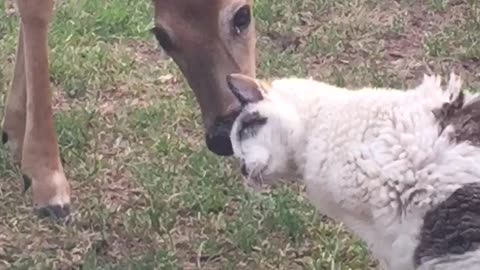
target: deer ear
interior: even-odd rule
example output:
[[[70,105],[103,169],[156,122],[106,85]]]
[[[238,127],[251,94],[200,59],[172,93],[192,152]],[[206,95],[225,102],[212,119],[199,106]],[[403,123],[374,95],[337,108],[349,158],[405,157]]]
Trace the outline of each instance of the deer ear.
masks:
[[[263,99],[263,95],[260,83],[255,79],[251,77],[242,74],[236,73],[228,75],[226,79],[229,87],[232,92],[242,105],[242,106],[251,103],[257,102]]]

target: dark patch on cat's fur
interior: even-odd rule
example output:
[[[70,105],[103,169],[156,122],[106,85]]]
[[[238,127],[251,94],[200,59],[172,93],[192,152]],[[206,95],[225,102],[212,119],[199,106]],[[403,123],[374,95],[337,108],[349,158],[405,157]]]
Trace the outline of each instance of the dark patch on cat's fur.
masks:
[[[452,140],[458,143],[467,141],[476,146],[480,146],[480,97],[478,97],[466,104],[464,104],[465,97],[462,91],[456,99],[449,103],[444,103],[441,108],[433,110],[433,112],[440,126],[440,134],[450,124],[454,127],[454,131],[451,136]]]
[[[267,122],[267,118],[262,116],[257,112],[251,112],[253,113],[244,114],[246,115],[242,116],[238,130],[238,136],[240,141],[241,141],[249,137],[251,137],[255,136],[261,126],[262,127]]]
[[[424,223],[421,229],[419,240],[420,241],[414,253],[414,265],[417,267],[423,263],[430,260],[450,255],[460,255],[480,248],[480,183],[470,183],[456,190],[450,197],[427,212],[424,218]]]

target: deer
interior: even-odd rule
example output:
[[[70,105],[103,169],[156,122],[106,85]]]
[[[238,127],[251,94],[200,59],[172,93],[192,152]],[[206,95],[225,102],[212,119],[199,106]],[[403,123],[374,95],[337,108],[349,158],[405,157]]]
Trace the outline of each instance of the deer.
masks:
[[[254,19],[252,15],[253,0],[152,0],[154,25],[151,31],[166,54],[172,58],[193,91],[201,112],[206,145],[209,150],[219,156],[232,156],[233,152],[229,134],[234,120],[240,110],[240,105],[229,89],[225,79],[228,74],[239,73],[254,77],[256,72],[255,51],[256,43]],[[71,220],[71,188],[60,159],[58,143],[53,115],[48,52],[48,37],[49,25],[54,15],[54,0],[16,0],[16,5],[19,16],[19,31],[13,75],[10,88],[8,90],[2,123],[2,142],[8,148],[14,162],[19,165],[23,176],[23,191],[31,190],[34,214],[39,217],[46,217],[59,221]]]

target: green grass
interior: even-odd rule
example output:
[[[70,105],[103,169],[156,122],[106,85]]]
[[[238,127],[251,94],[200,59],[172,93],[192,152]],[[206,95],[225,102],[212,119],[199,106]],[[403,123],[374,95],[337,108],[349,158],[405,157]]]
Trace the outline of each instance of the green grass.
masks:
[[[280,188],[267,195],[252,195],[243,189],[234,160],[214,156],[205,149],[199,108],[183,77],[172,61],[161,58],[148,31],[152,23],[150,1],[84,0],[80,1],[58,1],[56,15],[50,31],[51,67],[55,96],[56,127],[66,171],[74,190],[75,220],[71,226],[59,227],[45,220],[38,220],[31,215],[31,198],[22,194],[18,168],[10,163],[4,150],[0,149],[0,269],[331,269],[373,269],[375,265],[364,246],[340,226],[319,215],[308,203],[297,186]],[[256,0],[255,13],[257,21],[259,60],[259,77],[309,76],[339,85],[355,87],[365,85],[401,87],[416,84],[427,69],[446,73],[452,66],[461,71],[469,89],[480,89],[480,20],[480,5],[474,0],[457,1],[437,0],[422,1],[326,0]],[[0,92],[4,95],[12,77],[17,29],[17,17],[0,12]]]

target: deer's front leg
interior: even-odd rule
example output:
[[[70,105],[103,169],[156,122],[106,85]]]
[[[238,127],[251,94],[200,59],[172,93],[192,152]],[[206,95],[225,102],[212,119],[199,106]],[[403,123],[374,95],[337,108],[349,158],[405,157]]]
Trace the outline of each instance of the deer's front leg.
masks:
[[[65,176],[59,156],[59,151],[55,132],[51,100],[52,100],[49,84],[48,47],[47,39],[48,27],[53,11],[53,0],[18,0],[18,8],[21,20],[23,35],[24,63],[26,83],[26,117],[21,164],[22,170],[26,177],[31,180],[34,207],[39,214],[43,216],[47,215],[56,218],[64,218],[68,216],[70,211],[70,186]]]

